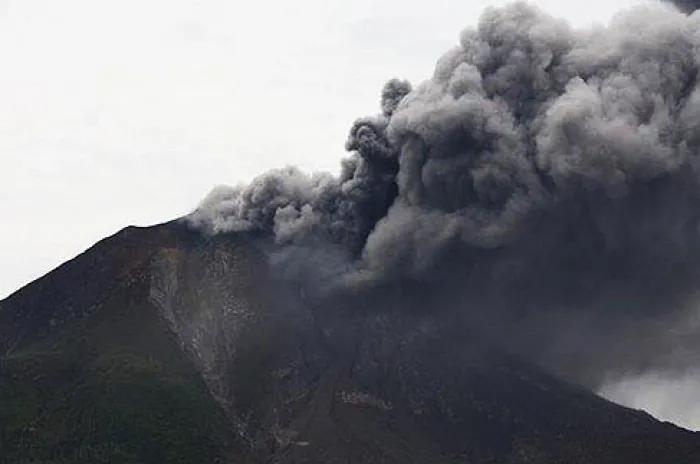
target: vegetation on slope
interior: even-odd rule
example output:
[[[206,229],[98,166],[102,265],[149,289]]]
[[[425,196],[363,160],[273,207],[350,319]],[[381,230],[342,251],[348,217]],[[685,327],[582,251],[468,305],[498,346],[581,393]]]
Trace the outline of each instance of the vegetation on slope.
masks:
[[[86,256],[75,259],[72,267],[94,275],[89,288],[96,293],[81,297],[102,301],[88,317],[81,317],[56,325],[56,316],[67,309],[58,289],[52,286],[73,285],[79,290],[81,284],[72,280],[59,269],[39,283],[44,293],[57,295],[55,310],[41,309],[49,319],[50,329],[38,331],[22,340],[14,351],[0,352],[0,463],[206,463],[225,462],[231,446],[230,426],[219,406],[209,394],[200,375],[182,353],[174,336],[144,295],[146,284],[138,269],[133,269],[125,280],[120,278],[111,270],[91,268]],[[11,318],[9,312],[22,312],[23,296],[20,292],[0,305],[0,315],[6,324]],[[131,257],[139,261],[147,260],[147,255]],[[33,333],[30,327],[23,329],[23,333]],[[127,256],[135,250],[122,250]]]

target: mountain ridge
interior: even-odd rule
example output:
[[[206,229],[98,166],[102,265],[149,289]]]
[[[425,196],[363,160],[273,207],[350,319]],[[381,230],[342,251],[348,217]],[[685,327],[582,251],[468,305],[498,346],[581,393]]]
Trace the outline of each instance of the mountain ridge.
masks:
[[[149,235],[163,245],[163,229],[125,228],[0,302],[3,355],[0,359],[0,395],[3,399],[0,409],[1,462],[196,462],[202,455],[210,463],[226,454],[229,440],[225,418],[209,395],[195,368],[179,354],[176,341],[156,311],[140,298],[143,287],[138,277],[144,273],[151,255]]]
[[[205,238],[176,221],[153,227],[124,229],[0,302],[2,366],[12,380],[0,381],[2,404],[17,403],[1,409],[2,443],[12,443],[6,462],[78,462],[86,455],[94,462],[427,462],[597,462],[696,462],[700,452],[700,436],[670,424],[658,422],[646,413],[617,406],[579,387],[561,382],[523,360],[487,347],[482,341],[432,312],[407,310],[404,287],[383,293],[370,302],[364,296],[334,303],[306,301],[295,286],[275,277],[265,265],[265,256],[250,237],[229,235]],[[72,430],[58,416],[66,412],[81,425]],[[129,427],[151,433],[148,444]],[[113,414],[136,418],[111,424]],[[102,435],[93,430],[101,426],[110,432]],[[58,398],[76,391],[68,401]]]

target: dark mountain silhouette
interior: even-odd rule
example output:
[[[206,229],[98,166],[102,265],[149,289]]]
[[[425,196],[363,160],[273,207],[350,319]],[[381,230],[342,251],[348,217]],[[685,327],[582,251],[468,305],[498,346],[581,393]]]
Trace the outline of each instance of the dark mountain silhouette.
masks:
[[[270,272],[267,259],[256,238],[238,233],[206,238],[175,222],[149,228],[126,228],[0,302],[0,463],[213,463],[217,462],[342,463],[700,463],[700,435],[655,420],[645,413],[615,405],[579,387],[560,381],[518,357],[499,351],[446,315],[430,311],[430,302],[398,284],[338,300],[308,299],[298,288]]]

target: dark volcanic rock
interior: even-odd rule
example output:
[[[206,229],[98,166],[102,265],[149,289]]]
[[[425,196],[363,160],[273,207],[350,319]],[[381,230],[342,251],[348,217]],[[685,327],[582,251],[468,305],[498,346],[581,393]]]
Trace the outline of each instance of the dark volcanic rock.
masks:
[[[328,301],[307,299],[303,291],[270,270],[266,255],[253,238],[239,235],[205,239],[174,223],[147,229],[127,228],[0,303],[0,462],[160,462],[401,463],[700,463],[700,437],[640,412],[614,405],[581,388],[560,381],[515,356],[504,354],[446,315],[430,312],[430,302],[397,285]]]

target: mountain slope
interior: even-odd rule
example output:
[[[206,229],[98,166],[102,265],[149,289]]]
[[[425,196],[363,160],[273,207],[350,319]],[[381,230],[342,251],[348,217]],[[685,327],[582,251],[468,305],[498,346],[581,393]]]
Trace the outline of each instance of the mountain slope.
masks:
[[[612,403],[554,378],[529,363],[500,351],[446,315],[430,312],[430,300],[404,286],[378,288],[332,300],[310,299],[297,287],[270,270],[266,255],[253,238],[237,234],[204,239],[175,222],[151,228],[126,228],[0,303],[0,462],[150,462],[429,463],[700,463],[700,436]]]
[[[0,362],[0,461],[9,463],[34,462],[213,462],[226,457],[230,444],[227,422],[219,406],[210,396],[198,372],[180,352],[175,338],[147,298],[148,261],[156,250],[167,245],[171,237],[163,230],[141,230],[129,228],[106,240],[3,301],[0,306],[1,346],[5,347]]]

